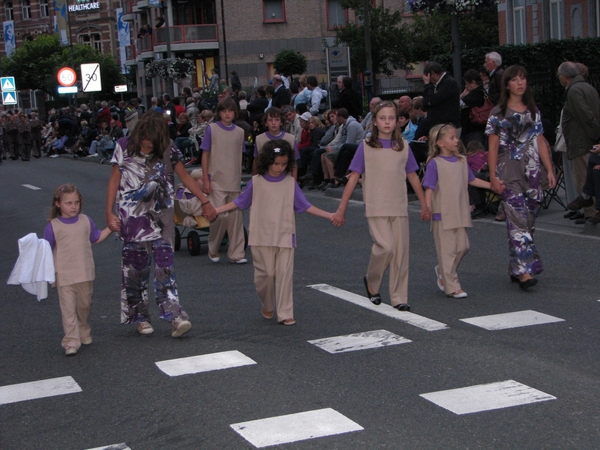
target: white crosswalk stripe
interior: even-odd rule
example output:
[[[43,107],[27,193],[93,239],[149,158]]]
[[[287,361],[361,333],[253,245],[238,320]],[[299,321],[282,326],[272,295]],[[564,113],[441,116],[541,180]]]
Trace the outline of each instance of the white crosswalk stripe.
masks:
[[[308,342],[332,354],[361,350],[371,349],[413,342],[412,341],[385,330],[371,331],[340,336],[311,340]]]
[[[443,408],[448,410],[458,415],[468,414],[516,406],[557,399],[555,397],[520,383],[513,380],[506,381],[479,385],[461,388],[421,394],[420,396]]]
[[[256,362],[244,355],[238,351],[228,351],[216,353],[189,357],[162,361],[156,363],[160,370],[172,377],[189,374],[218,370],[256,364]]]
[[[322,437],[364,430],[361,426],[331,408],[323,409],[250,421],[230,425],[232,429],[257,448],[294,442]]]
[[[107,446],[92,448],[86,450],[132,450],[125,444],[127,443],[121,443],[119,444],[115,444]]]
[[[449,329],[446,324],[409,312],[401,312],[389,305],[385,304],[375,305],[367,298],[351,292],[347,291],[325,284],[307,285],[308,287],[333,296],[370,310],[428,331],[435,331]]]
[[[10,385],[0,387],[0,405],[42,398],[81,392],[82,390],[72,377],[67,376],[56,378]]]
[[[459,320],[491,331],[529,326],[553,323],[562,322],[565,320],[542,313],[530,310],[521,311],[469,318]]]

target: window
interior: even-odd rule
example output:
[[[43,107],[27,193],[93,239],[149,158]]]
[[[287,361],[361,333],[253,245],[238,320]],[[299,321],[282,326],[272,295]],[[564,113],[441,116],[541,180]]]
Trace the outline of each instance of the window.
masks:
[[[22,15],[23,19],[31,19],[31,9],[30,0],[22,0]]]
[[[102,51],[101,40],[101,33],[92,33],[88,34],[79,35],[78,39],[80,44],[87,45],[101,52]]]
[[[513,14],[513,18],[514,44],[517,45],[526,44],[525,33],[525,19],[524,0],[514,0]]]
[[[600,0],[593,0],[593,4],[595,7],[595,28],[596,26],[595,32],[596,36],[600,36],[600,9],[599,11],[600,4]],[[590,37],[592,37],[592,35],[590,32]]]
[[[575,38],[579,38],[583,37],[582,8],[578,5],[576,6],[571,6],[571,36],[569,37]]]
[[[43,17],[49,17],[49,7],[48,0],[40,0],[40,16]]]
[[[5,5],[5,13],[6,21],[14,20],[13,5],[13,3],[11,2],[6,2]]]
[[[346,25],[348,19],[347,14],[347,10],[342,7],[340,0],[327,0],[327,12],[328,28],[342,27]]]
[[[561,30],[561,11],[562,5],[560,0],[550,0],[550,38],[555,39],[561,39],[562,35]]]
[[[263,0],[263,6],[264,22],[286,22],[285,11],[285,5],[284,0]]]

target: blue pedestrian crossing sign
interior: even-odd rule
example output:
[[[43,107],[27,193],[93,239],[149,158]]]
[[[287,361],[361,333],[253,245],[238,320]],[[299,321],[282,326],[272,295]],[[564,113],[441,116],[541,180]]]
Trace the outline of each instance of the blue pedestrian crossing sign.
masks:
[[[16,92],[12,92],[8,91],[10,92],[2,92],[2,97],[4,106],[5,105],[13,105],[17,104],[16,96]]]
[[[11,91],[9,92],[14,92],[16,89],[15,78],[13,77],[1,77],[0,80],[0,89],[4,92]]]

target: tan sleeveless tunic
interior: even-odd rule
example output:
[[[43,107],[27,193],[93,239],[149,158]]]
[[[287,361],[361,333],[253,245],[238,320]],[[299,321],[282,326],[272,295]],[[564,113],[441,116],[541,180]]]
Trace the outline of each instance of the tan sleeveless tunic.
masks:
[[[56,218],[51,221],[52,228],[55,237],[56,245],[53,252],[56,275],[56,285],[60,287],[87,281],[93,281],[95,278],[95,270],[93,256],[90,239],[90,230],[91,228],[89,218],[83,214],[79,214],[77,223],[71,224],[65,224]]]

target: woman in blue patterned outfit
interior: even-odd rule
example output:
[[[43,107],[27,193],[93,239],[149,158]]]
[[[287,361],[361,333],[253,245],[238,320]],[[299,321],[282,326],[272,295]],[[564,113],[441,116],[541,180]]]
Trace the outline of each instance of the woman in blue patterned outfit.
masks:
[[[533,276],[543,272],[543,267],[533,239],[535,212],[542,195],[542,175],[540,163],[546,168],[548,175],[548,184],[551,189],[556,183],[548,146],[543,136],[541,117],[527,84],[527,72],[523,67],[514,65],[505,70],[502,80],[502,89],[500,101],[492,111],[487,123],[486,132],[489,136],[489,152],[488,159],[491,186],[494,191],[501,192],[501,198],[505,209],[509,248],[509,272],[511,281],[518,282],[521,289],[527,290],[538,282]]]
[[[110,229],[119,233],[123,242],[122,263],[121,323],[136,324],[139,334],[150,334],[154,332],[149,314],[148,287],[151,263],[154,258],[154,283],[155,297],[161,318],[172,323],[172,337],[178,337],[192,328],[188,316],[179,303],[174,267],[174,173],[178,175],[185,186],[201,200],[203,213],[210,221],[215,219],[216,211],[187,172],[181,160],[181,153],[170,140],[168,126],[162,114],[150,111],[141,117],[131,135],[118,141],[112,159],[112,173],[108,187],[106,216]],[[115,215],[114,211],[115,201],[117,206]]]

